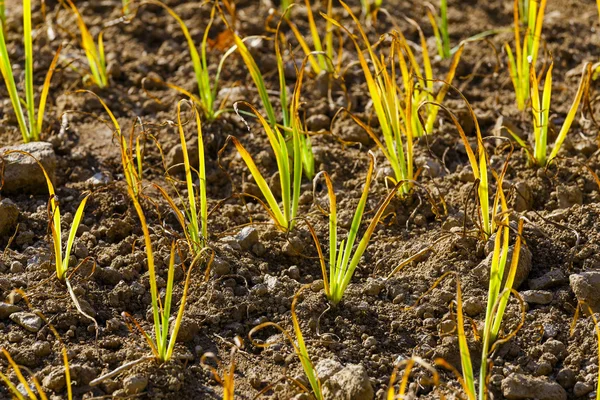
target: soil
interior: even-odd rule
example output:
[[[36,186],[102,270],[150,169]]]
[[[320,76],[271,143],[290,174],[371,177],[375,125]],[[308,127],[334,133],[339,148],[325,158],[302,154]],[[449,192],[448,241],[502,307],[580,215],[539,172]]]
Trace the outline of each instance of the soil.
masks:
[[[406,199],[395,198],[375,232],[341,304],[330,308],[322,292],[321,271],[313,241],[303,223],[288,235],[277,230],[259,204],[233,195],[257,190],[246,167],[231,144],[218,155],[229,134],[239,138],[269,177],[276,172],[275,159],[259,126],[251,123],[251,132],[233,111],[202,125],[206,149],[209,208],[209,242],[217,256],[207,283],[200,268],[193,275],[175,358],[164,365],[148,360],[92,388],[90,381],[129,362],[151,354],[145,339],[126,325],[121,313],[128,312],[150,333],[152,319],[146,257],[139,220],[125,189],[118,145],[99,102],[75,89],[95,91],[114,112],[126,133],[139,117],[166,155],[180,142],[174,122],[179,94],[160,85],[144,90],[143,78],[158,78],[195,92],[197,88],[186,42],[174,19],[157,7],[144,6],[130,22],[122,22],[119,0],[76,2],[94,35],[103,27],[111,86],[100,90],[84,80],[84,57],[77,44],[74,18],[54,1],[46,1],[46,21],[39,8],[34,9],[36,83],[40,84],[58,45],[63,44],[63,58],[52,82],[43,139],[51,143],[57,156],[56,187],[67,229],[84,191],[93,190],[73,253],[77,262],[89,258],[72,277],[75,294],[99,327],[77,311],[64,285],[55,279],[47,212],[48,194],[6,194],[19,208],[18,229],[0,237],[4,251],[0,264],[0,299],[8,301],[13,288],[19,288],[58,331],[68,350],[75,398],[123,398],[141,386],[138,398],[167,399],[222,398],[222,388],[199,358],[210,351],[227,367],[236,335],[246,344],[235,356],[235,398],[251,399],[271,384],[262,398],[289,399],[300,392],[285,376],[303,379],[301,365],[288,342],[260,350],[247,338],[251,328],[270,320],[292,331],[290,307],[295,293],[307,284],[296,311],[314,364],[326,359],[364,366],[376,399],[384,398],[396,362],[416,355],[431,363],[439,356],[461,370],[452,303],[456,294],[455,282],[448,278],[423,297],[441,275],[454,270],[461,278],[465,310],[474,327],[482,328],[487,294],[484,261],[491,245],[470,232],[474,227],[473,179],[464,146],[447,116],[442,114],[433,134],[415,144],[415,165],[423,168],[418,189]],[[591,173],[600,167],[596,128],[588,111],[578,115],[557,161],[547,170],[530,167],[525,153],[517,148],[510,158],[505,184],[514,221],[520,215],[526,217],[523,253],[529,253],[518,292],[547,299],[525,303],[525,322],[516,335],[491,354],[490,394],[501,399],[516,385],[515,375],[562,387],[568,399],[593,396],[598,377],[597,344],[591,319],[582,316],[570,335],[577,299],[569,284],[569,275],[600,268],[600,191]],[[501,30],[484,41],[467,43],[455,80],[475,111],[484,136],[492,136],[499,116],[513,124],[527,137],[532,131],[530,114],[517,110],[502,45],[512,39],[512,1],[449,1],[450,32],[452,44],[492,28]],[[543,30],[545,62],[554,61],[553,123],[559,127],[574,97],[584,61],[598,62],[600,42],[597,8],[593,0],[549,1]],[[331,131],[312,136],[317,170],[329,171],[337,194],[341,232],[345,234],[361,194],[372,148],[377,158],[377,176],[369,193],[366,220],[388,192],[384,178],[390,166],[371,140],[346,117],[337,117]],[[66,398],[60,347],[47,324],[33,334],[8,318],[0,321],[0,343],[18,363],[32,371],[55,398]],[[170,244],[183,235],[167,204],[151,184],[166,185],[165,166],[156,145],[148,139],[144,159],[145,210],[151,230],[159,274],[166,279]],[[358,64],[344,74],[345,93],[337,81],[329,103],[322,77],[308,76],[302,96],[307,117],[328,122],[348,100],[352,111],[366,119],[371,115],[368,93]],[[405,17],[418,21],[428,38],[432,33],[421,1],[388,1],[368,31],[372,40],[398,26],[409,40],[419,43],[418,33]],[[236,54],[227,60],[219,84],[235,97],[259,105],[260,99],[241,59]],[[460,385],[452,373],[438,367],[443,387],[435,388],[426,369],[416,368],[408,386],[414,399],[461,395]],[[271,2],[239,0],[236,26],[241,36],[263,35]],[[328,222],[313,203],[325,199],[325,189],[317,187],[318,199],[312,199],[312,182],[304,180],[299,214],[312,223],[322,243],[327,243]],[[168,0],[168,4],[184,19],[197,44],[200,40],[211,8],[195,1]],[[7,40],[13,64],[23,65],[20,1],[8,0]],[[22,140],[5,89],[2,84],[0,146],[15,145]],[[272,91],[279,88],[272,42],[263,40],[252,49]],[[457,114],[474,144],[474,128],[462,99],[450,92],[444,103]],[[500,170],[509,152],[500,140],[486,140],[492,168]],[[507,334],[520,324],[521,306],[511,300],[504,325]],[[471,332],[468,336],[475,367],[479,367],[481,344]],[[310,36],[301,5],[295,9],[299,30]],[[355,49],[345,40],[344,66],[356,61]],[[444,77],[450,61],[435,60],[434,76]],[[355,26],[337,3],[333,11],[345,26]],[[179,303],[185,274],[178,268],[175,300]],[[215,67],[224,51],[216,46],[210,49],[211,64]],[[402,261],[418,253],[423,254],[386,279]],[[258,332],[256,339],[275,340],[277,330]],[[210,34],[216,41],[225,28],[218,20]],[[237,236],[244,226],[250,226],[249,244]],[[195,131],[191,123],[185,128],[190,139]],[[0,398],[9,398],[6,388],[0,386]],[[15,304],[27,312],[27,305],[21,300]],[[427,192],[433,197],[435,208],[428,202]],[[359,12],[358,1],[348,2]]]

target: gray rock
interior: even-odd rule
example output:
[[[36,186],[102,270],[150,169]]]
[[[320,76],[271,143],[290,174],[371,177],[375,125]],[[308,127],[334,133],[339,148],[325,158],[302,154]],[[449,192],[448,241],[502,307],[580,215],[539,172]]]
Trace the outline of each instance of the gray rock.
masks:
[[[18,306],[2,302],[0,302],[0,320],[3,320],[9,317],[14,313],[22,311],[22,309]]]
[[[0,237],[12,234],[17,222],[19,214],[19,210],[17,206],[9,199],[5,198],[5,199],[0,200]]]
[[[123,382],[123,389],[127,395],[132,395],[140,393],[145,390],[148,384],[148,378],[142,375],[137,374],[126,377]]]
[[[600,312],[600,271],[590,271],[588,272],[584,272],[577,274],[573,274],[569,276],[570,286],[579,301],[582,301],[589,305],[593,312]]]
[[[35,314],[27,312],[18,312],[10,314],[10,319],[28,331],[33,333],[37,332],[42,328],[43,322],[41,318]]]
[[[250,226],[246,226],[236,235],[236,239],[242,249],[246,250],[250,250],[254,245],[258,243],[259,239],[258,231],[254,228]]]
[[[567,282],[567,278],[563,272],[559,269],[555,269],[550,271],[538,278],[532,279],[528,281],[529,288],[533,290],[538,290],[547,289],[565,284]]]
[[[553,297],[552,293],[548,291],[538,290],[528,290],[520,293],[523,298],[527,303],[540,305],[544,305],[548,304],[552,302]]]
[[[514,374],[505,378],[502,382],[501,386],[503,395],[506,399],[513,400],[534,398],[538,400],[567,400],[566,390],[556,382],[551,381],[541,378],[537,378],[530,376],[518,374]]]
[[[333,359],[328,358],[326,359],[322,359],[317,363],[315,367],[316,373],[320,380],[322,384],[328,380],[334,375],[338,372],[343,369],[343,365],[339,362]]]
[[[22,151],[30,154],[40,162],[46,171],[51,180],[54,182],[56,166],[56,157],[51,144],[46,142],[34,142],[30,143],[0,148],[0,155],[1,159],[0,164],[4,162],[4,184],[1,190],[3,194],[16,193],[47,193],[47,185],[45,177],[41,169],[35,159],[27,155],[20,153],[7,153],[12,150]]]
[[[574,205],[577,204],[581,205],[583,202],[583,195],[580,189],[576,186],[572,186],[558,185],[556,191],[557,198],[558,202],[558,208],[562,209],[569,208]]]
[[[325,400],[372,400],[374,397],[374,391],[369,379],[365,366],[353,364],[349,364],[329,378],[323,385],[323,396]]]

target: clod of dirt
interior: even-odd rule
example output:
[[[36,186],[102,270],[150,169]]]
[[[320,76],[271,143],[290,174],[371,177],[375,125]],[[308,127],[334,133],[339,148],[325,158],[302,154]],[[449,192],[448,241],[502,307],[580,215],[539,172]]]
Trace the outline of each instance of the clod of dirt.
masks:
[[[563,368],[557,373],[556,378],[557,381],[563,388],[568,389],[574,386],[576,382],[576,372],[571,369],[567,368]]]
[[[169,172],[173,174],[178,173],[183,173],[185,168],[184,165],[183,149],[182,146],[179,142],[167,153],[166,160],[166,164]],[[197,166],[199,161],[198,143],[198,139],[194,135],[190,140],[186,141],[186,148],[188,153],[189,161],[191,166]]]
[[[17,206],[9,199],[2,199],[0,202],[0,238],[12,232],[16,225],[18,218],[19,214],[19,210]]]
[[[573,274],[569,276],[570,286],[579,301],[583,301],[590,306],[593,312],[600,312],[600,271],[591,271],[589,272],[584,272],[577,274]]]
[[[17,324],[25,329],[30,332],[37,332],[41,329],[43,322],[41,318],[35,314],[26,312],[17,312],[10,315],[10,319]]]
[[[569,208],[576,204],[581,205],[583,202],[583,195],[580,189],[576,186],[572,186],[558,185],[556,191],[557,198],[558,202],[558,207],[562,209]]]
[[[567,400],[567,392],[558,383],[546,380],[542,378],[535,378],[530,376],[518,374],[514,374],[505,378],[502,382],[501,386],[503,395],[506,399],[513,400],[533,398],[540,400]]]
[[[1,189],[2,193],[6,194],[13,193],[47,193],[46,179],[41,169],[35,160],[30,156],[20,153],[5,154],[12,150],[16,150],[28,153],[37,159],[43,166],[51,180],[54,182],[56,166],[56,156],[51,144],[46,142],[34,142],[30,143],[4,147],[0,149],[0,165],[4,164],[4,184]]]
[[[315,370],[321,382],[324,382],[328,380],[334,375],[338,372],[343,369],[343,365],[336,360],[328,358],[319,360],[315,368]]]
[[[573,392],[574,396],[577,397],[582,397],[586,395],[592,391],[593,387],[590,383],[586,382],[578,382],[574,385]]]
[[[127,395],[134,395],[140,393],[144,391],[148,384],[148,378],[145,376],[137,374],[126,377],[123,382],[123,389]]]
[[[534,200],[533,192],[530,186],[525,182],[517,182],[514,186],[515,191],[514,210],[518,212],[522,212],[530,210],[533,208]]]
[[[0,320],[6,319],[15,313],[23,310],[18,306],[2,302],[0,302]]]
[[[359,364],[350,364],[340,370],[323,383],[323,396],[325,400],[370,400],[374,398],[374,392],[365,367]]]
[[[520,293],[523,298],[523,300],[530,304],[543,305],[548,304],[552,302],[553,297],[552,293],[548,291],[538,290],[528,290]]]
[[[42,386],[57,393],[61,392],[64,387],[65,387],[66,383],[66,378],[64,372],[64,367],[58,367],[54,369],[42,379]]]
[[[525,140],[527,135],[510,119],[504,116],[499,116],[496,120],[495,125],[492,130],[493,135],[497,137],[503,137],[511,139],[514,137],[511,134],[511,133],[515,135],[520,138]]]
[[[329,130],[331,120],[330,120],[329,116],[322,114],[316,114],[318,115],[313,115],[307,118],[306,122],[307,126],[310,131],[317,132],[323,130]]]
[[[547,289],[565,284],[567,281],[565,274],[560,269],[556,269],[550,271],[538,278],[532,279],[528,281],[529,289],[538,290]]]

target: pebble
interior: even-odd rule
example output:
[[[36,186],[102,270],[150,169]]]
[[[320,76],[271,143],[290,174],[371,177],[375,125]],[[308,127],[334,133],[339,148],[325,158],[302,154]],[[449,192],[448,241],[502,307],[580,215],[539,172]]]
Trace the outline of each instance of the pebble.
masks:
[[[363,347],[368,348],[368,349],[373,348],[377,346],[377,341],[375,337],[371,336],[368,336],[363,342]]]
[[[230,266],[228,262],[219,257],[215,257],[212,263],[211,268],[215,275],[219,277],[222,276],[227,275],[229,274],[231,270]]]
[[[235,237],[238,243],[242,249],[246,250],[250,250],[254,245],[258,243],[259,239],[258,231],[254,227],[248,226],[242,229]]]
[[[593,312],[600,312],[600,271],[590,271],[588,272],[584,272],[577,274],[571,274],[569,277],[570,287],[579,301],[583,301],[591,308]]]
[[[532,279],[528,281],[529,288],[533,290],[540,290],[547,289],[565,284],[567,282],[567,278],[563,272],[559,269],[555,269],[550,271],[538,278]]]
[[[35,314],[26,312],[18,312],[10,314],[10,318],[11,320],[30,332],[37,332],[42,328],[43,322],[41,318]]]
[[[25,154],[19,153],[4,154],[11,150],[16,150],[28,153],[35,157],[43,166],[52,181],[55,179],[56,161],[56,157],[51,144],[46,142],[32,142],[24,144],[0,148],[0,156],[3,156],[4,162],[4,184],[1,191],[4,194],[14,193],[27,194],[48,193],[46,179],[41,169],[35,159]]]
[[[593,386],[586,382],[576,382],[573,388],[573,393],[575,397],[581,397],[586,395],[592,391],[593,390]]]
[[[17,206],[9,199],[5,198],[0,201],[0,237],[7,235],[11,235],[17,223],[19,215],[19,210]]]
[[[9,317],[14,313],[22,311],[22,309],[18,306],[2,302],[0,302],[0,320],[3,320]]]
[[[558,209],[564,209],[569,208],[577,204],[581,205],[583,202],[583,194],[580,189],[576,186],[572,186],[558,185],[556,191],[557,198],[558,202]]]
[[[527,303],[539,305],[544,305],[548,304],[552,302],[553,297],[552,293],[548,291],[538,290],[528,290],[520,293],[523,298]]]
[[[123,380],[123,389],[127,395],[132,395],[137,394],[143,392],[146,388],[148,384],[148,377],[138,374],[134,374],[136,375],[131,375],[127,377]]]

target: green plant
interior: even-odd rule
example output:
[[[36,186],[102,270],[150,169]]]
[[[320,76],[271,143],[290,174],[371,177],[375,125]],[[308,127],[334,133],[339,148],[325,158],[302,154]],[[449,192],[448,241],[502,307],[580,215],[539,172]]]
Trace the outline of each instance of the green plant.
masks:
[[[365,251],[372,235],[389,203],[396,195],[396,188],[390,192],[378,207],[365,232],[354,251],[354,246],[362,220],[374,171],[375,161],[373,156],[369,152],[370,162],[365,184],[360,200],[357,206],[347,238],[338,244],[337,221],[337,204],[332,182],[328,174],[323,171],[316,175],[314,183],[315,187],[320,174],[324,177],[328,193],[329,203],[329,213],[319,206],[320,210],[329,217],[329,278],[328,276],[326,263],[320,243],[314,230],[309,224],[309,228],[317,249],[321,266],[324,284],[324,289],[326,296],[331,303],[335,305],[340,302],[346,289],[349,284],[361,258]]]
[[[532,158],[535,164],[541,167],[545,167],[549,163],[556,157],[563,143],[576,115],[578,107],[591,79],[592,67],[590,63],[586,63],[583,68],[582,74],[577,92],[566,118],[563,123],[552,150],[549,156],[547,156],[547,138],[549,122],[552,88],[552,76],[553,64],[550,65],[546,74],[541,102],[539,95],[539,84],[533,66],[530,71],[531,87],[531,98],[532,108],[534,139],[534,146]],[[528,145],[516,135],[512,135],[520,145],[527,149],[529,149]],[[531,156],[531,150],[528,151]]]
[[[514,16],[515,54],[507,42],[504,47],[509,61],[508,66],[516,97],[518,110],[524,110],[530,95],[530,85],[529,71],[536,66],[546,4],[546,0],[539,0],[540,4],[538,9],[538,0],[530,1],[526,0],[528,5],[527,8],[522,6],[518,0],[514,0],[513,11]],[[528,13],[527,28],[521,43],[520,21],[522,14],[527,9]]]
[[[265,131],[276,158],[279,173],[283,210],[280,207],[272,191],[254,162],[251,155],[235,137],[229,136],[227,140],[231,140],[250,171],[256,183],[267,201],[267,205],[261,202],[279,229],[286,231],[292,230],[295,223],[298,208],[302,173],[302,163],[300,153],[300,140],[297,130],[292,135],[292,153],[290,158],[287,144],[284,137],[277,126],[272,127],[258,111],[251,104],[244,102],[239,102],[234,105],[237,112],[239,104],[245,104],[257,118]]]
[[[183,213],[177,206],[174,200],[164,189],[157,185],[156,186],[170,206],[185,233],[186,239],[193,254],[200,254],[202,249],[207,245],[208,235],[207,221],[208,213],[208,209],[206,189],[206,178],[205,159],[200,116],[196,108],[192,107],[197,127],[197,131],[199,164],[197,170],[191,165],[186,143],[185,134],[181,117],[181,104],[186,100],[180,100],[177,105],[177,123],[182,149],[187,191],[187,204],[185,204]],[[196,173],[199,181],[199,188],[197,191],[194,185],[194,179],[192,171]],[[196,198],[197,194],[199,198],[199,212]]]
[[[178,312],[173,321],[170,321],[173,292],[175,268],[175,242],[172,243],[171,247],[164,300],[160,301],[157,280],[157,272],[155,266],[150,233],[144,213],[135,193],[128,187],[128,191],[139,218],[144,238],[147,259],[154,329],[154,338],[147,334],[133,318],[124,312],[124,316],[133,321],[136,326],[147,342],[155,358],[162,363],[171,359],[186,305],[191,273],[198,259],[195,259],[188,269],[186,275]],[[207,270],[211,267],[209,260]]]
[[[368,54],[368,60],[363,54],[363,49],[348,29],[336,21],[330,20],[334,25],[346,31],[354,44],[357,51],[358,59],[365,77],[375,113],[381,129],[382,141],[369,126],[351,114],[352,118],[367,132],[384,154],[394,172],[393,183],[404,181],[399,191],[403,195],[410,193],[414,177],[413,162],[413,139],[423,132],[418,110],[422,107],[427,109],[426,131],[431,132],[438,110],[431,102],[441,103],[449,88],[443,87],[435,97],[433,94],[433,82],[431,65],[427,54],[425,37],[419,29],[422,42],[425,75],[423,75],[414,55],[402,34],[398,32],[394,33],[391,38],[389,55],[377,56],[364,31],[359,20],[353,15],[351,9],[342,1],[342,5],[351,16],[355,22]],[[446,82],[452,82],[462,50],[462,45],[455,54]],[[399,69],[403,88],[398,85],[397,69]],[[413,71],[417,77],[416,82],[413,77]],[[371,64],[375,72],[371,72]]]
[[[431,23],[436,41],[436,46],[438,51],[438,55],[443,59],[450,58],[451,54],[448,29],[447,8],[447,0],[440,0],[440,12],[439,16],[436,15],[435,10],[431,4],[427,4],[427,16]]]
[[[5,0],[0,0],[0,29],[5,30],[6,20]]]
[[[211,83],[209,71],[207,54],[209,34],[215,19],[216,11],[219,7],[217,2],[215,1],[211,10],[210,16],[203,34],[199,53],[199,51],[185,23],[175,11],[159,0],[146,0],[141,5],[149,4],[161,7],[176,20],[186,40],[193,66],[198,90],[199,97],[176,85],[164,83],[169,87],[185,95],[197,103],[202,110],[205,118],[209,121],[213,121],[225,110],[221,107],[216,108],[215,103],[217,95],[217,90],[221,71],[226,59],[235,49],[231,49],[223,55],[218,65],[214,79]]]
[[[4,21],[2,21],[2,29],[0,29],[0,71],[8,91],[12,106],[15,113],[22,136],[24,142],[39,141],[42,130],[44,114],[52,76],[55,69],[60,51],[60,46],[48,70],[38,103],[37,114],[35,105],[33,75],[33,55],[32,34],[31,11],[31,0],[23,0],[23,19],[25,64],[25,79],[24,83],[25,93],[25,101],[23,102],[18,93],[8,52],[4,34]],[[22,102],[25,104],[26,114],[23,112]]]
[[[266,348],[276,344],[275,342],[259,343],[253,339],[253,335],[267,327],[273,327],[281,332],[285,338],[289,341],[293,348],[296,355],[300,361],[307,379],[308,379],[312,393],[316,400],[323,400],[323,394],[320,381],[315,370],[314,366],[311,361],[296,313],[296,308],[300,294],[309,286],[303,286],[294,296],[291,307],[291,313],[293,328],[296,339],[296,341],[289,332],[274,322],[265,322],[255,327],[249,332],[248,336],[253,345],[262,348]],[[299,386],[305,392],[309,392],[308,388],[306,388],[295,379],[294,383]]]
[[[383,3],[383,0],[361,0],[362,13],[365,19],[370,20],[375,20],[378,12],[381,7]]]
[[[81,38],[80,44],[85,53],[88,63],[88,67],[90,71],[93,83],[100,88],[108,86],[108,79],[106,71],[106,63],[103,36],[103,30],[98,34],[97,45],[95,41],[78,9],[72,0],[59,0],[64,7],[72,11],[76,18],[76,22],[80,32]]]

